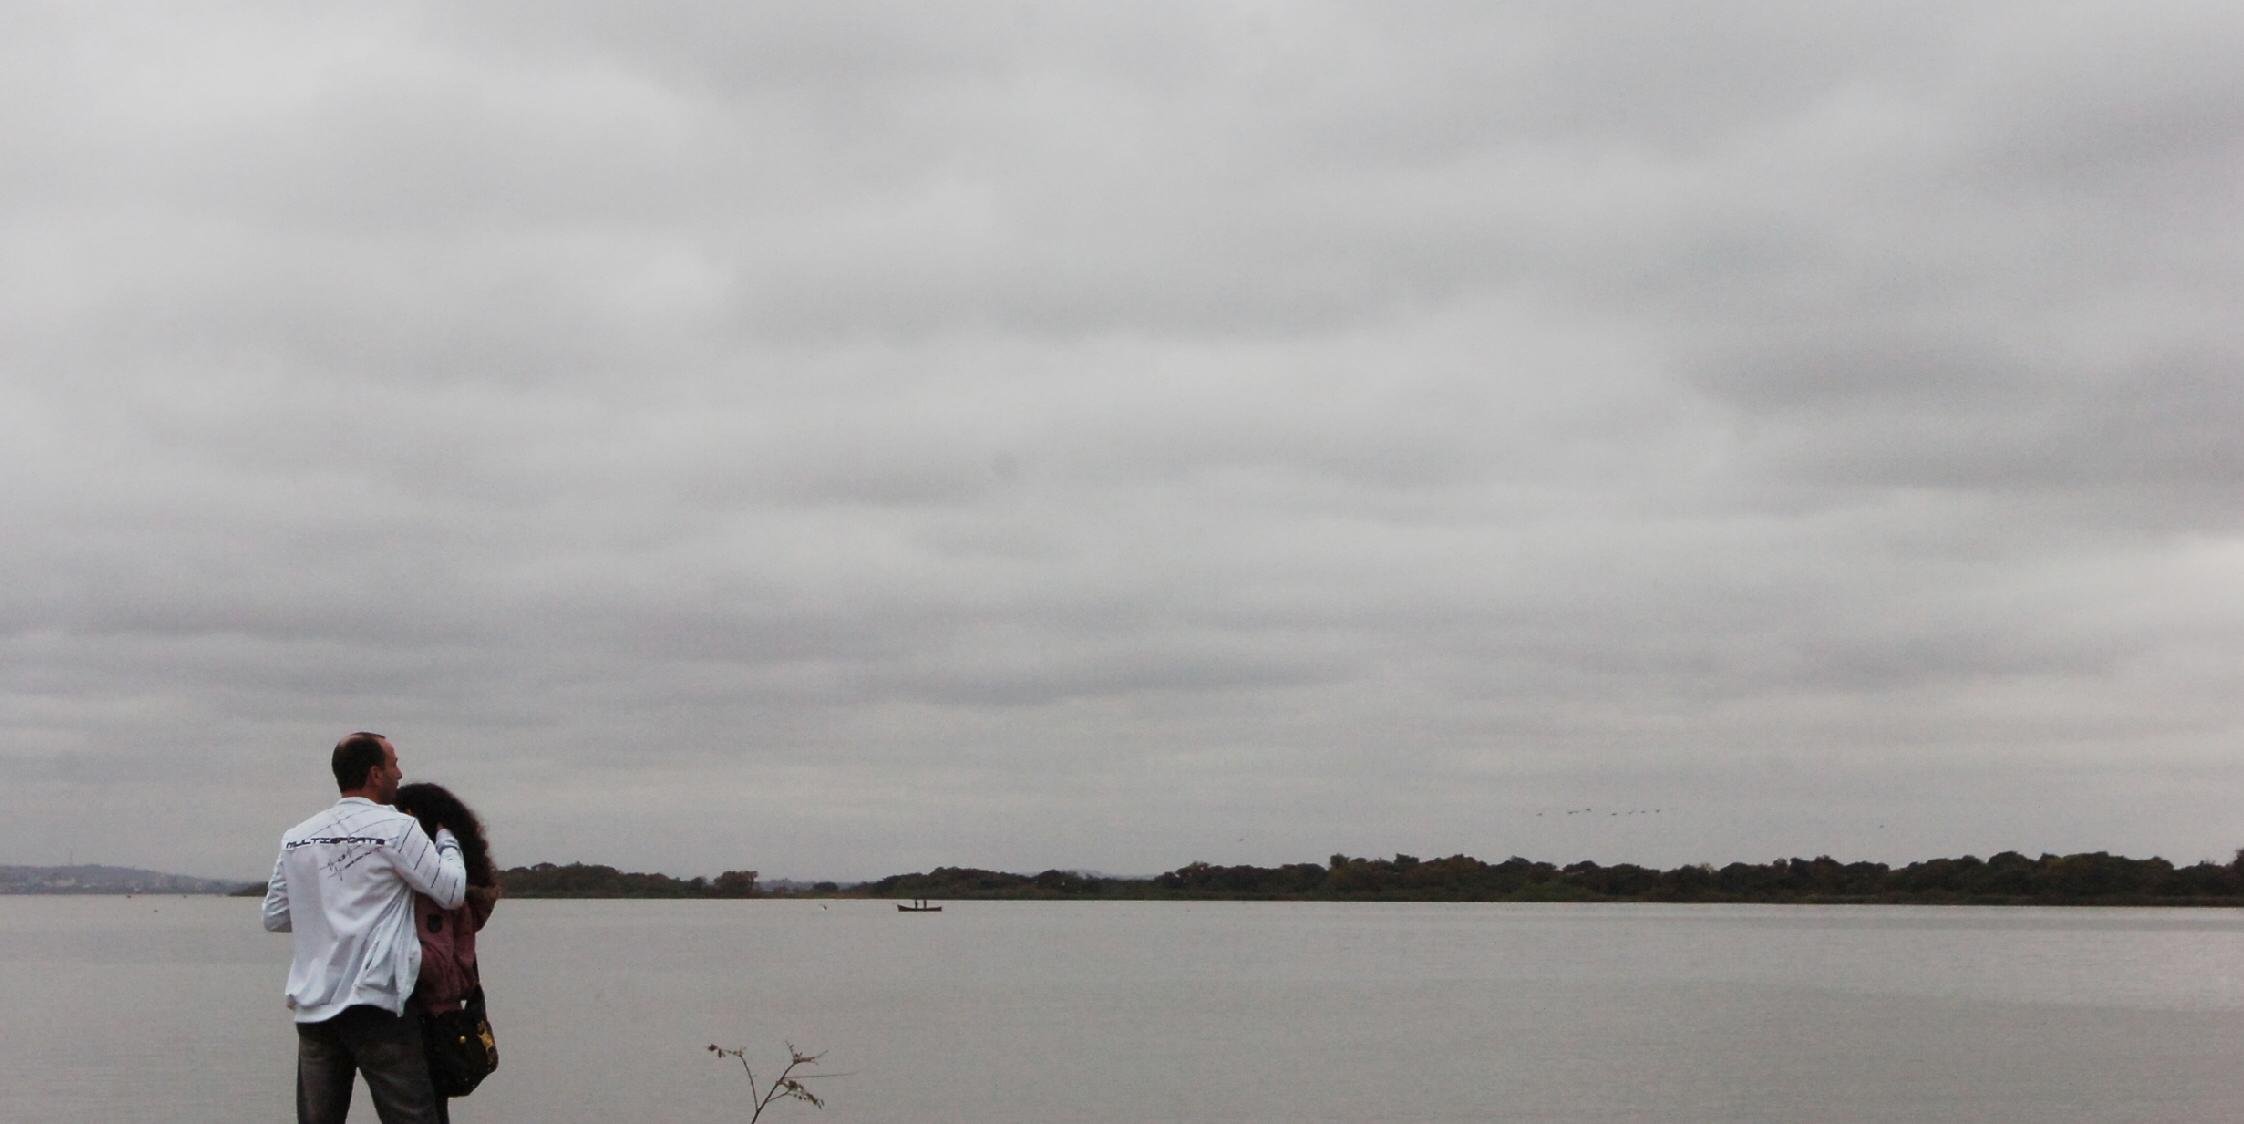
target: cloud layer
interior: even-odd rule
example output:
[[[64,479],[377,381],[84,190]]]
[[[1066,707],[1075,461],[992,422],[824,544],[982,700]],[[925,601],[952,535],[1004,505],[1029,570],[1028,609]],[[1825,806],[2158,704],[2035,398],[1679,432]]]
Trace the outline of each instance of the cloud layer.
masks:
[[[502,859],[849,877],[952,864],[1151,872],[1191,861],[1294,862],[1339,850],[1678,862],[1822,853],[1893,860],[2017,848],[2223,858],[2244,839],[2238,669],[2244,665],[2243,240],[2233,214],[2244,157],[2244,20],[2228,5],[1502,7],[850,5],[779,11],[554,4],[287,14],[209,2],[123,16],[26,4],[0,51],[0,381],[0,769],[0,857],[260,872],[275,833],[325,799],[324,748],[354,727],[392,733],[411,776],[452,782],[491,819]],[[1659,817],[1537,816],[1582,807],[1662,807]]]

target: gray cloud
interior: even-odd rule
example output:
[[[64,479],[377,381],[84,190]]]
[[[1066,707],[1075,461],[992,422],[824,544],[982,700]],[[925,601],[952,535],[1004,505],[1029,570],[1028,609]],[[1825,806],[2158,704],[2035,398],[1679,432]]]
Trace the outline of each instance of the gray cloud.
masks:
[[[396,734],[411,774],[455,782],[495,824],[504,858],[855,877],[944,863],[1153,871],[1192,860],[1294,862],[1339,850],[1678,862],[1826,852],[1892,860],[2010,848],[2223,856],[2236,845],[2238,602],[2239,240],[2230,214],[2244,143],[2233,65],[2244,22],[2216,4],[1597,8],[970,5],[921,11],[834,3],[799,12],[508,4],[293,17],[212,2],[114,21],[63,8],[26,8],[0,53],[0,389],[0,769],[0,855],[256,874],[275,830],[322,799],[323,747],[361,725]],[[1621,826],[1532,813],[1609,802],[1671,809]],[[87,808],[131,807],[143,834],[94,838]]]

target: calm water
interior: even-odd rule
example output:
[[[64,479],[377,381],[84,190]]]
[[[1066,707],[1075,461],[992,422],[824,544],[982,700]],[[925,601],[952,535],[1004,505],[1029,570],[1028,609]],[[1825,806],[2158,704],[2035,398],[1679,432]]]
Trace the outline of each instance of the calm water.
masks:
[[[482,945],[503,1069],[454,1112],[455,1121],[742,1121],[748,1090],[736,1064],[711,1058],[705,1045],[747,1046],[760,1071],[782,1060],[785,1040],[826,1055],[828,1109],[776,1105],[766,1121],[1346,1120],[2081,1121],[2244,1119],[2244,917],[2224,911],[1700,906],[953,903],[942,915],[900,916],[883,902],[503,902]],[[288,939],[260,931],[255,899],[0,897],[0,1117],[6,1120],[219,1121],[290,1119],[294,1035],[280,1002]]]

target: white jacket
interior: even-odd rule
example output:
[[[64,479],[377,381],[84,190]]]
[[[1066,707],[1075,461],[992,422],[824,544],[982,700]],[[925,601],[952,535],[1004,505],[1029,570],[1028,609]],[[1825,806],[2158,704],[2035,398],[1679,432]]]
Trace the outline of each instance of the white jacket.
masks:
[[[412,906],[413,891],[424,893],[446,909],[458,908],[464,897],[466,874],[457,841],[449,830],[440,830],[433,842],[410,815],[363,798],[347,797],[285,832],[263,907],[264,926],[269,931],[293,933],[293,958],[285,995],[298,1023],[322,1022],[353,1005],[368,1004],[401,1014],[417,979],[421,955]]]

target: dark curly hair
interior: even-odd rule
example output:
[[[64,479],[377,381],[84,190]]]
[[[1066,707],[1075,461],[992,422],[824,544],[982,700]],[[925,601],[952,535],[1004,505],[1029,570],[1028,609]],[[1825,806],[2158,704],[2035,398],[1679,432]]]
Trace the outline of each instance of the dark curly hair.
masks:
[[[446,788],[433,783],[417,782],[399,786],[394,802],[395,807],[414,816],[431,837],[440,829],[449,828],[459,840],[469,886],[495,893],[499,887],[496,871],[491,859],[483,825],[475,813]]]

